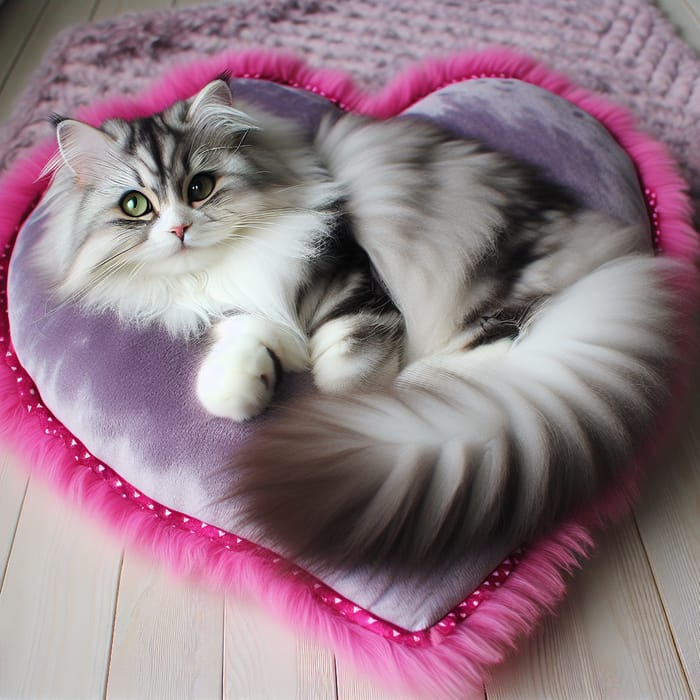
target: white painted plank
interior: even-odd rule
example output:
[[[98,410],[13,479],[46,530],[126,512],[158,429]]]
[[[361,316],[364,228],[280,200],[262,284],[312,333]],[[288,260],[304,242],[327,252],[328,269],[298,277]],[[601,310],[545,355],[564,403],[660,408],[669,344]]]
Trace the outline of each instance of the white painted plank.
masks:
[[[207,591],[191,582],[177,579],[141,557],[128,551],[124,558],[114,629],[114,637],[106,697],[110,700],[141,698],[171,700],[221,697],[223,658],[223,598]]]
[[[652,475],[637,513],[638,524],[660,594],[690,686],[697,697],[700,697],[700,437],[697,432],[700,421],[700,390],[696,389],[694,396],[694,408],[673,449],[660,467]]]
[[[8,562],[16,531],[19,518],[29,479],[27,471],[22,469],[15,457],[8,453],[0,453],[0,591],[1,591]]]
[[[57,499],[44,485],[33,479],[29,486],[20,519],[0,601],[0,697],[15,700],[43,698],[102,698],[109,660],[110,642],[121,556],[121,549],[89,520]]]
[[[98,3],[92,15],[92,19],[98,20],[117,16],[129,12],[162,9],[167,9],[172,7],[172,0],[98,0]]]
[[[658,5],[664,13],[676,26],[681,37],[690,45],[698,51],[700,51],[700,0],[657,0]]]
[[[41,14],[38,22],[34,25],[15,62],[9,75],[0,90],[0,121],[4,120],[10,113],[14,100],[19,96],[26,86],[32,72],[38,67],[42,57],[50,42],[57,33],[68,26],[88,20],[95,5],[96,0],[49,0],[45,9]],[[34,4],[30,2],[25,4]]]
[[[576,591],[572,590],[570,596],[563,604],[556,617],[547,617],[532,638],[523,644],[516,656],[494,671],[492,680],[487,683],[487,697],[492,700],[555,698],[605,698],[586,635],[580,605],[577,600]]]
[[[224,699],[233,700],[276,700],[283,698],[326,700],[335,700],[335,673],[332,654],[314,643],[292,634],[288,629],[275,621],[253,602],[232,596],[226,596]]]
[[[173,0],[173,8],[182,8],[192,6],[207,4],[211,0]]]
[[[647,698],[677,700],[691,697],[664,615],[655,586],[634,522],[628,518],[603,537],[598,552],[571,584],[568,599],[557,619],[548,621],[539,633],[525,645],[522,652],[494,673],[493,680],[486,685],[489,700],[560,698],[575,700],[582,698]]]
[[[49,0],[37,0],[30,2],[8,1],[0,9],[0,45],[2,49],[2,56],[0,62],[0,90],[4,84],[33,28],[44,10]]]
[[[687,6],[692,15],[694,21],[700,28],[700,0],[677,0]]]
[[[338,658],[336,661],[337,671],[338,700],[434,700],[433,695],[422,695],[405,692],[393,692],[388,690],[380,684],[362,676]],[[457,700],[484,700],[485,694],[483,690],[477,690],[469,691],[465,690]]]

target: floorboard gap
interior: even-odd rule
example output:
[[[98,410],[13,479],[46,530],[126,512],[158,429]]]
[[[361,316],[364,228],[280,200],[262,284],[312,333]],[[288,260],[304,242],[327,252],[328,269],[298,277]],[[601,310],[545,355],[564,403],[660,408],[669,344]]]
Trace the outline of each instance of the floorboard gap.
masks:
[[[655,575],[654,568],[637,520],[636,514],[633,513],[632,521],[638,537],[640,541],[642,549],[660,605],[665,623],[672,641],[673,647],[679,667],[682,672],[683,679],[690,698],[694,697],[684,660],[666,605],[665,601]]]
[[[111,671],[111,667],[113,655],[116,627],[116,622],[119,606],[120,589],[124,566],[125,553],[122,551],[120,560],[119,573],[114,605],[114,613],[112,617],[112,626],[110,639],[109,656],[105,677],[103,695],[103,700],[107,700],[108,696],[109,683]]]
[[[30,479],[27,479],[27,482],[25,486],[17,519],[12,535],[12,536],[6,562],[0,578],[0,594],[2,594],[5,584],[7,574],[12,557],[19,524],[29,488]]]

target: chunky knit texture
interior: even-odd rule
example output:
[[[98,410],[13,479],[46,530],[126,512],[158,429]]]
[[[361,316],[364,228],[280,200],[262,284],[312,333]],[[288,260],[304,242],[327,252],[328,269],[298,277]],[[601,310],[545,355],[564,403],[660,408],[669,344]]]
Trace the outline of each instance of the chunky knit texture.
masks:
[[[667,144],[690,185],[696,207],[700,196],[700,59],[675,33],[675,29],[652,3],[642,0],[403,0],[239,0],[170,11],[138,13],[75,27],[57,36],[1,133],[0,168],[6,168],[16,157],[51,132],[45,118],[52,112],[72,114],[78,107],[105,96],[138,92],[172,66],[226,50],[254,48],[282,50],[301,56],[314,66],[346,71],[365,89],[377,90],[407,66],[421,59],[500,44],[514,47],[544,61],[582,86],[606,95],[633,112],[644,130]]]

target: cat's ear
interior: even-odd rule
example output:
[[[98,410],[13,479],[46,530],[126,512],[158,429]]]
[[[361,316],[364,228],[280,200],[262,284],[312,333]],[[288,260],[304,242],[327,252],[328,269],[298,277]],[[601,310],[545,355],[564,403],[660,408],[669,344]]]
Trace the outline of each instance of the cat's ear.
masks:
[[[79,183],[88,182],[104,178],[106,169],[113,167],[115,160],[116,142],[107,134],[99,129],[72,119],[64,119],[56,124],[56,132],[61,158],[76,177]]]
[[[187,113],[187,119],[190,121],[199,113],[204,109],[214,107],[224,107],[229,108],[233,106],[233,97],[228,83],[222,79],[217,79],[207,84],[193,97]]]

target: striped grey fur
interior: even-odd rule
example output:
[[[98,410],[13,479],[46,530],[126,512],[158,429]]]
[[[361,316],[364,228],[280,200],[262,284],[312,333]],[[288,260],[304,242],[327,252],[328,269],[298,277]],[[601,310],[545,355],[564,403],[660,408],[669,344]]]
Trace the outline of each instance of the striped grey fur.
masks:
[[[674,271],[667,261],[654,258],[644,232],[582,207],[573,195],[527,165],[413,118],[379,122],[349,114],[326,121],[312,144],[289,125],[247,105],[234,105],[226,83],[216,80],[192,98],[156,116],[127,122],[113,119],[98,130],[68,119],[57,124],[61,152],[44,208],[57,222],[56,248],[39,260],[60,301],[73,300],[89,309],[116,311],[126,324],[162,323],[176,337],[210,331],[210,344],[197,378],[196,395],[209,413],[244,421],[257,415],[269,405],[279,371],[311,370],[322,395],[282,409],[244,453],[235,455],[237,514],[286,552],[330,565],[359,566],[379,558],[415,568],[456,559],[470,546],[494,536],[528,538],[567,513],[622,470],[663,402],[677,316],[669,281]],[[141,216],[126,215],[125,197],[135,191],[152,206]],[[210,186],[206,197],[192,199],[192,191]]]

